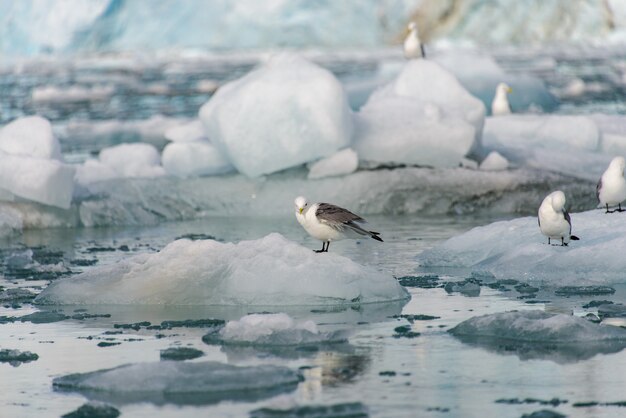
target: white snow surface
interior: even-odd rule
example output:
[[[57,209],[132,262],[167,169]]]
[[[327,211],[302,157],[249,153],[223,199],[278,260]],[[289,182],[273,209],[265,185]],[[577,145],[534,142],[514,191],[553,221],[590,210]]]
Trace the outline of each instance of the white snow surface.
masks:
[[[8,154],[46,159],[61,160],[61,156],[60,145],[53,133],[51,123],[46,119],[38,115],[19,118],[4,126],[0,131],[0,150]]]
[[[322,159],[310,165],[308,179],[318,179],[328,177],[344,175],[352,173],[358,169],[358,156],[356,152],[350,148],[346,148],[328,157]]]
[[[448,331],[456,336],[483,337],[529,342],[548,343],[560,343],[587,342],[594,343],[599,341],[616,340],[626,340],[626,330],[618,327],[593,323],[583,318],[564,314],[550,313],[539,310],[526,310],[522,311],[504,312],[473,317],[464,321]]]
[[[223,85],[200,110],[200,118],[204,125],[207,136],[231,161],[238,171],[250,177],[254,177],[275,172],[328,156],[350,144],[353,128],[352,113],[342,86],[332,73],[296,55],[281,53],[270,58],[266,63],[239,79]]]
[[[391,276],[357,264],[345,257],[332,253],[320,255],[285,238],[281,234],[273,233],[261,239],[224,244],[211,240],[192,241],[184,239],[172,242],[158,253],[139,255],[109,266],[97,267],[77,276],[54,282],[39,295],[37,302],[47,304],[145,304],[202,305],[333,305],[392,301],[408,298],[408,293]]]
[[[438,246],[419,255],[418,260],[421,266],[441,266],[469,268],[474,271],[489,271],[497,278],[509,278],[558,286],[568,285],[624,283],[624,269],[626,269],[626,260],[623,256],[626,246],[626,223],[621,213],[605,214],[603,209],[571,214],[572,233],[580,238],[580,241],[573,241],[566,247],[547,245],[547,239],[541,234],[536,217],[527,217],[498,222],[476,228],[446,241]]]
[[[234,168],[228,159],[212,144],[206,140],[197,140],[195,141],[173,142],[167,145],[163,151],[162,156],[163,167],[168,173],[181,178],[210,175],[218,175],[233,172]]]
[[[53,380],[53,386],[65,389],[120,393],[127,395],[140,394],[148,399],[158,395],[206,394],[233,391],[258,390],[269,389],[284,386],[295,386],[300,380],[299,374],[283,366],[263,365],[242,367],[214,362],[194,362],[162,361],[122,365],[115,368],[58,377]]]
[[[277,346],[311,344],[331,342],[345,341],[346,337],[342,332],[325,333],[319,331],[317,326],[312,320],[302,321],[297,321],[284,313],[277,313],[273,314],[253,314],[247,315],[238,320],[228,322],[219,332],[220,343],[236,345],[252,345]]]
[[[362,160],[386,163],[402,163],[441,167],[455,167],[463,157],[479,148],[485,114],[484,104],[466,91],[452,74],[439,65],[428,60],[410,60],[394,81],[375,92],[371,96],[358,114],[354,147]]]
[[[0,195],[3,200],[13,201],[16,197],[66,209],[70,207],[74,186],[74,168],[54,159],[36,158],[25,156],[7,154],[0,150]]]

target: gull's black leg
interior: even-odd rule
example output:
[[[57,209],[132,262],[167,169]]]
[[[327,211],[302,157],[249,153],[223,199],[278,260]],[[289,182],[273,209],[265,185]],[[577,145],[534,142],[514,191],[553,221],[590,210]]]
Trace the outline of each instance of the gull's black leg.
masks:
[[[606,205],[606,212],[604,212],[608,214],[609,212],[610,214],[608,202]]]
[[[328,252],[329,247],[330,243],[330,241],[327,241],[326,244],[326,248],[325,252]]]
[[[549,236],[548,239],[548,244],[551,245],[551,241]]]
[[[568,246],[568,244],[564,242],[564,237],[561,237],[561,240],[562,242],[561,246]]]
[[[625,210],[621,208],[621,202],[620,204],[619,202],[617,211],[620,212],[626,211]]]
[[[325,242],[323,242],[322,245],[322,249],[320,250],[314,250],[314,252],[319,253],[325,252]]]

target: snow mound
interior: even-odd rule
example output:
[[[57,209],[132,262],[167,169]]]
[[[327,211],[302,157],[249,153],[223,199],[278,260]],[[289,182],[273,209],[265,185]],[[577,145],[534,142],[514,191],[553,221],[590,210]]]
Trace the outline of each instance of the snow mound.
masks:
[[[43,159],[50,159],[61,160],[61,156],[60,145],[53,133],[51,123],[46,119],[39,116],[29,116],[17,119],[3,127],[0,131],[0,151],[13,155],[31,157]]]
[[[200,110],[200,118],[204,124],[208,136],[242,174],[253,177],[278,171],[327,156],[349,145],[352,135],[352,115],[342,86],[332,73],[298,56],[284,53],[271,57],[268,62],[239,79],[222,86]]]
[[[263,239],[224,244],[211,240],[190,241],[185,239],[174,241],[158,253],[139,255],[113,265],[97,267],[77,276],[55,282],[38,296],[37,302],[44,304],[168,304],[191,305],[330,305],[381,302],[406,299],[408,294],[393,277],[357,264],[342,256],[333,253],[321,255],[288,240],[274,232]]]
[[[569,315],[550,313],[537,310],[506,312],[473,317],[457,325],[449,331],[452,335],[459,336],[490,337],[504,339],[534,342],[570,343],[575,342],[593,342],[605,340],[626,340],[626,330],[622,328],[597,324],[582,318]]]
[[[491,151],[487,156],[480,164],[480,170],[489,171],[499,171],[506,170],[509,166],[509,161],[496,151]]]
[[[572,232],[580,237],[580,241],[573,242],[567,247],[547,245],[547,241],[540,231],[535,217],[520,218],[509,221],[496,222],[489,225],[475,228],[419,255],[418,260],[422,266],[449,266],[469,268],[476,271],[489,271],[499,278],[510,278],[529,281],[542,281],[552,285],[564,285],[624,283],[624,271],[626,263],[623,253],[626,248],[626,223],[620,214],[605,214],[603,209],[571,214]]]
[[[161,159],[158,151],[153,145],[142,143],[128,143],[102,149],[97,160],[92,159],[77,167],[76,179],[79,184],[83,185],[87,185],[95,182],[119,178],[156,177],[166,175],[165,169],[161,166]]]
[[[115,368],[63,376],[53,379],[53,387],[58,390],[83,392],[102,398],[133,402],[147,401],[158,403],[169,402],[186,404],[191,403],[208,403],[240,396],[244,398],[254,392],[256,396],[261,392],[281,393],[293,390],[301,380],[300,374],[285,367],[268,365],[241,367],[213,362],[193,362],[162,361],[151,363],[143,363],[123,365]]]
[[[162,156],[163,167],[168,173],[181,178],[185,178],[198,176],[223,174],[234,171],[234,168],[225,156],[212,144],[206,140],[197,140],[195,141],[189,141],[173,142],[167,145],[163,151]]]
[[[310,320],[299,322],[284,313],[274,314],[250,314],[236,321],[230,321],[221,329],[212,334],[209,334],[203,338],[204,342],[215,340],[223,344],[238,345],[271,346],[281,346],[315,344],[333,342],[346,342],[346,337],[343,332],[326,333],[320,332],[314,322]]]
[[[358,167],[358,155],[352,149],[348,148],[336,153],[326,158],[320,160],[314,163],[310,167],[308,177],[310,179],[317,179],[327,177],[338,176],[353,173]]]
[[[485,108],[482,102],[467,92],[453,75],[437,64],[427,60],[411,60],[394,81],[374,93],[358,114],[354,147],[362,160],[386,163],[401,163],[443,167],[457,166],[462,158],[479,148],[485,114]]]

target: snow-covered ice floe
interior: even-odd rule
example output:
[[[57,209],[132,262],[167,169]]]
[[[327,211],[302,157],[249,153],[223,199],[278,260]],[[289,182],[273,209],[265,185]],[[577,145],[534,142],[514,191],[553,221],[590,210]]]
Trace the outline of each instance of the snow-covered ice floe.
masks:
[[[485,108],[482,102],[466,91],[452,74],[434,62],[423,60],[411,60],[405,67],[395,80],[372,94],[357,116],[354,147],[362,160],[384,163],[399,163],[414,164],[438,167],[450,167],[457,166],[463,157],[479,148],[485,116]]]
[[[490,314],[473,317],[460,323],[448,331],[465,342],[505,353],[515,353],[523,359],[538,358],[546,358],[560,363],[589,358],[600,353],[611,353],[619,351],[626,347],[626,329],[609,325],[597,324],[580,317],[562,314],[550,313],[538,310],[527,310]]]
[[[242,400],[253,401],[281,393],[293,391],[302,379],[298,373],[286,367],[269,365],[240,367],[216,362],[195,362],[161,361],[161,362],[129,364],[114,368],[85,373],[72,374],[55,378],[52,383],[55,390],[80,392],[91,398],[121,403],[140,402],[187,404],[208,404],[225,400]]]
[[[349,146],[353,130],[352,113],[342,86],[332,73],[296,55],[283,53],[272,57],[264,64],[243,77],[222,86],[200,110],[199,114],[209,138],[230,160],[239,172],[251,177],[275,172],[328,156],[340,149]]]
[[[36,302],[43,304],[142,304],[203,305],[335,305],[397,301],[409,298],[406,290],[391,276],[357,264],[345,257],[333,253],[321,255],[286,239],[281,234],[273,233],[259,240],[243,241],[237,244],[205,240],[192,241],[185,239],[174,241],[158,253],[138,255],[112,265],[93,268],[77,276],[55,282],[39,295]]]
[[[489,271],[497,278],[510,278],[520,280],[542,282],[547,285],[567,285],[625,283],[624,272],[626,268],[626,259],[623,255],[626,248],[626,222],[621,214],[605,214],[603,209],[571,214],[572,230],[580,239],[566,247],[548,245],[546,239],[540,232],[536,217],[528,217],[498,222],[475,228],[461,235],[451,238],[442,244],[419,255],[418,259],[421,266],[462,267],[477,271]]]
[[[240,320],[230,321],[222,328],[208,334],[202,339],[206,342],[213,342],[230,345],[271,346],[283,346],[320,344],[346,342],[347,336],[343,331],[327,332],[321,332],[313,321],[297,321],[285,313],[276,313],[274,314],[252,314],[244,316]]]

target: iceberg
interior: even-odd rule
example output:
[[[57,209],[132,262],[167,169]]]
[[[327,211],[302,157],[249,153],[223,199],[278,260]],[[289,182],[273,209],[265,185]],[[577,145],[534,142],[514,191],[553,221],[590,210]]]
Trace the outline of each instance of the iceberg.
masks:
[[[96,399],[118,403],[149,402],[157,404],[169,403],[180,404],[208,404],[226,400],[246,400],[251,401],[294,390],[302,378],[299,374],[286,367],[267,365],[241,367],[213,362],[196,362],[163,361],[148,363],[128,364],[114,368],[85,373],[71,374],[53,379],[54,390],[79,392]]]
[[[173,142],[180,142],[195,141],[207,139],[204,130],[204,128],[201,121],[196,119],[167,129],[164,133],[165,138]]]
[[[460,323],[448,332],[467,343],[506,354],[515,353],[522,359],[545,358],[561,363],[573,362],[592,357],[600,353],[614,353],[626,348],[626,330],[619,327],[594,323],[586,319],[569,315],[551,313],[536,310],[504,312],[473,317]]]
[[[0,206],[0,239],[4,238],[9,237],[22,231],[23,223],[21,218],[16,211],[6,209]]]
[[[506,170],[509,166],[509,161],[496,151],[492,151],[484,159],[479,166],[480,170],[491,171],[499,171]]]
[[[349,174],[355,172],[358,167],[358,155],[352,149],[348,148],[336,153],[328,157],[311,164],[309,170],[308,179],[317,179],[327,177],[337,176]]]
[[[215,342],[228,345],[275,346],[305,345],[331,343],[346,342],[347,338],[345,333],[340,331],[328,333],[320,332],[313,321],[296,321],[285,313],[277,313],[273,314],[253,314],[247,315],[236,321],[230,321],[221,329],[211,332],[203,337],[203,342]]]
[[[536,217],[528,217],[493,223],[489,225],[475,228],[459,236],[451,238],[438,246],[424,252],[417,257],[420,265],[429,267],[440,266],[467,268],[476,271],[489,271],[498,279],[511,279],[542,282],[549,286],[625,283],[623,272],[626,267],[626,261],[622,255],[626,245],[626,225],[619,215],[606,215],[602,209],[579,213],[571,213],[572,231],[582,239],[565,247],[548,245],[538,226]]]
[[[195,140],[193,141],[187,141],[173,142],[167,145],[163,151],[162,156],[163,167],[167,173],[181,178],[185,178],[199,176],[224,174],[234,171],[234,168],[227,158],[212,144],[206,140]]]
[[[157,253],[134,256],[113,265],[95,267],[79,275],[53,283],[36,298],[36,304],[130,304],[179,305],[243,305],[278,306],[301,305],[338,305],[394,301],[409,298],[405,289],[391,276],[357,264],[345,257],[335,254],[325,254],[321,257],[309,249],[287,240],[281,234],[273,233],[259,240],[245,241],[236,244],[205,240],[192,241],[185,239],[174,241]]]
[[[284,53],[271,57],[267,62],[238,80],[223,85],[199,111],[207,135],[241,173],[253,177],[271,173],[328,156],[350,144],[353,128],[352,113],[341,85],[332,73],[296,55]]]
[[[30,116],[17,119],[6,125],[0,131],[0,150],[7,154],[44,159],[48,159],[61,160],[61,150],[59,142],[53,133],[52,126],[48,120],[39,116]]]
[[[374,93],[359,112],[357,119],[357,131],[353,146],[362,160],[384,163],[399,163],[441,167],[449,167],[458,166],[462,158],[479,149],[485,114],[485,108],[482,102],[467,92],[453,75],[434,62],[426,60],[411,60],[394,81]]]

